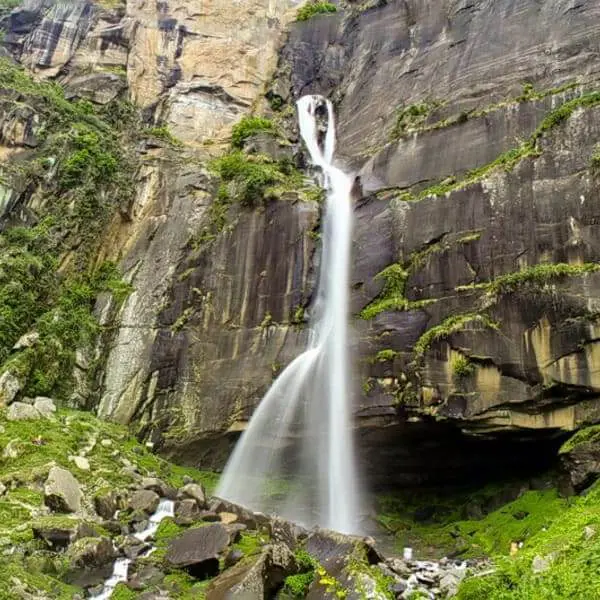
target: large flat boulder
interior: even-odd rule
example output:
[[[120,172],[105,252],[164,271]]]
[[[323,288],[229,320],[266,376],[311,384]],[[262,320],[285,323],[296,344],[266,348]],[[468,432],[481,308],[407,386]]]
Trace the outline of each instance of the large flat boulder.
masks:
[[[193,575],[199,578],[203,578],[217,575],[219,568],[219,555],[226,549],[230,542],[230,537],[225,527],[219,523],[213,524],[187,530],[182,536],[172,541],[167,550],[165,558],[172,567],[184,568]]]

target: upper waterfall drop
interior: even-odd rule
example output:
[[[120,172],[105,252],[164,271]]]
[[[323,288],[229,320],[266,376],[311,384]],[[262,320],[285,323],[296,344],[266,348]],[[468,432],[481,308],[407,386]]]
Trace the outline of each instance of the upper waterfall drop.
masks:
[[[352,436],[352,399],[349,382],[348,296],[352,222],[352,178],[333,165],[336,135],[334,111],[331,102],[317,94],[301,97],[297,102],[299,130],[314,165],[322,170],[327,199],[322,234],[322,255],[318,287],[312,309],[308,348],[288,365],[275,381],[257,408],[229,460],[218,487],[216,495],[261,512],[274,512],[308,526],[318,525],[346,533],[359,533],[359,497]],[[325,107],[327,120],[324,139],[320,139],[319,114]]]

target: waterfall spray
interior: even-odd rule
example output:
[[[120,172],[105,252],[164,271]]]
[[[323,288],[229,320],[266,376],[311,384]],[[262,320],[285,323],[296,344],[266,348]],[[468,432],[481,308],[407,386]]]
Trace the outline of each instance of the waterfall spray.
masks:
[[[322,233],[322,255],[318,288],[312,311],[308,349],[287,366],[273,384],[257,408],[228,462],[217,491],[218,496],[260,512],[274,512],[307,526],[318,525],[347,533],[358,533],[358,490],[352,436],[351,398],[348,369],[348,311],[349,275],[352,221],[351,178],[332,164],[336,138],[333,106],[321,96],[304,96],[297,103],[300,132],[315,166],[320,167],[328,194]],[[323,142],[319,138],[318,114],[324,107],[327,115],[327,126]]]

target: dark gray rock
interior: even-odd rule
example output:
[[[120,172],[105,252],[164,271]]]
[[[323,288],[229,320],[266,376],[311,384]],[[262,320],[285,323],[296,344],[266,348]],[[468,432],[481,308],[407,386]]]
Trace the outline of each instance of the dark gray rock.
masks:
[[[218,574],[218,556],[228,545],[230,541],[229,535],[223,525],[216,523],[202,527],[189,529],[180,537],[172,541],[167,549],[165,557],[167,562],[171,565],[178,568],[185,568],[192,574],[196,576],[206,576],[215,574],[215,561]]]
[[[165,498],[175,500],[177,494],[177,490],[160,479],[152,477],[143,477],[140,483],[140,487],[144,489],[148,489],[153,491],[158,494],[161,498]]]
[[[600,476],[600,433],[590,433],[589,437],[576,444],[566,452],[562,452],[560,457],[561,461],[561,467],[566,474],[570,484],[575,491],[580,492],[592,485]],[[585,434],[585,429],[581,433],[575,435],[580,435]],[[594,426],[591,431],[595,430]]]
[[[201,514],[196,500],[189,498],[184,499],[176,502],[174,511],[176,523],[182,525],[188,525],[200,519]]]
[[[274,544],[265,548],[259,557],[255,560],[250,562],[246,561],[240,562],[220,575],[210,583],[206,591],[206,600],[219,600],[223,598],[227,598],[243,600],[253,598],[270,598],[281,585],[287,576],[296,573],[297,565],[293,553],[283,544]]]
[[[104,519],[109,520],[113,518],[117,510],[122,507],[122,500],[120,494],[114,490],[107,491],[96,494],[93,500],[95,509],[97,514]]]
[[[133,511],[145,513],[147,515],[153,514],[156,510],[160,501],[160,497],[157,493],[150,490],[137,490],[131,497],[128,502],[128,507]]]

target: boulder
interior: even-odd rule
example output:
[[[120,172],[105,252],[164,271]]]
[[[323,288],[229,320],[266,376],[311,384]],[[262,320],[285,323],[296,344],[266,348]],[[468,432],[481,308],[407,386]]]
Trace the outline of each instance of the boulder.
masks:
[[[32,405],[21,402],[13,402],[8,408],[6,417],[8,421],[31,420],[36,420],[41,418],[42,416],[38,410]]]
[[[229,535],[223,525],[216,523],[209,525],[187,530],[182,536],[172,541],[166,552],[166,560],[172,566],[178,568],[184,568],[192,575],[199,578],[204,578],[216,575],[219,569],[219,554],[226,549],[230,541]]]
[[[95,495],[93,500],[96,513],[102,518],[107,520],[112,519],[119,508],[119,495],[113,490],[108,490],[110,491],[101,492]]]
[[[227,512],[221,512],[220,514],[219,512],[219,517],[222,523],[227,524],[231,524],[236,522],[237,520],[237,516],[235,513]]]
[[[224,564],[226,568],[230,568],[239,562],[244,557],[244,553],[240,550],[236,549],[233,549],[229,551],[225,557]]]
[[[19,438],[15,438],[10,440],[3,450],[2,453],[2,457],[5,458],[13,459],[17,458],[25,452],[25,445],[23,441]]]
[[[57,409],[56,405],[52,399],[43,397],[36,397],[33,404],[34,408],[43,416],[41,417],[49,418],[53,416]]]
[[[75,519],[50,517],[39,520],[32,525],[32,530],[34,538],[43,540],[52,548],[63,548],[68,546],[74,541],[81,538],[89,538],[95,535],[94,529],[88,524]]]
[[[152,564],[136,564],[134,563],[130,569],[129,575],[129,579],[127,584],[130,589],[137,591],[147,590],[150,587],[159,584],[164,580],[165,574],[160,568]],[[159,592],[147,592],[139,597],[148,600],[166,600],[172,596],[168,595],[164,595]]]
[[[23,335],[19,339],[14,345],[12,349],[15,350],[21,350],[27,348],[33,347],[39,340],[39,333],[35,331],[31,331]]]
[[[72,567],[82,568],[101,567],[111,562],[115,557],[115,553],[112,542],[109,538],[103,537],[95,537],[91,538],[87,537],[78,540],[69,547],[68,556]]]
[[[135,512],[142,512],[148,515],[153,514],[156,510],[160,501],[160,498],[158,494],[150,490],[138,490],[129,498],[128,507]]]
[[[9,371],[6,371],[0,375],[0,405],[8,405],[13,401],[21,389],[22,385],[18,378]]]
[[[204,489],[201,485],[195,483],[191,483],[183,486],[179,491],[178,496],[183,499],[187,498],[191,498],[197,501],[199,508],[207,508],[206,495]]]
[[[52,510],[58,512],[77,512],[81,509],[82,492],[79,484],[76,478],[67,470],[56,466],[51,468],[47,479],[44,486],[45,504]]]
[[[206,600],[234,599],[243,600],[258,598],[271,598],[280,587],[286,577],[296,573],[298,569],[294,555],[285,544],[276,543],[265,548],[259,557],[252,562],[242,561],[224,572],[211,582],[206,591]]]
[[[188,525],[200,519],[200,510],[195,499],[187,498],[176,502],[174,511],[175,517],[175,522],[180,525]]]
[[[579,492],[590,486],[600,475],[600,426],[596,425],[579,431],[569,440],[565,444],[561,450],[561,466],[566,473],[570,484],[575,491]]]
[[[160,479],[151,477],[143,477],[140,482],[140,488],[147,489],[156,492],[160,497],[165,498],[172,500],[175,500],[177,496],[177,490],[170,486]]]
[[[203,521],[208,522],[220,522],[220,518],[218,514],[212,511],[201,511],[200,515],[200,519]]]
[[[86,471],[90,471],[90,465],[88,459],[84,457],[80,456],[71,456],[70,459],[75,465],[78,469]]]
[[[126,557],[133,560],[137,558],[144,551],[149,548],[148,544],[140,540],[134,536],[127,536],[123,542],[120,546],[120,550],[124,553]]]

